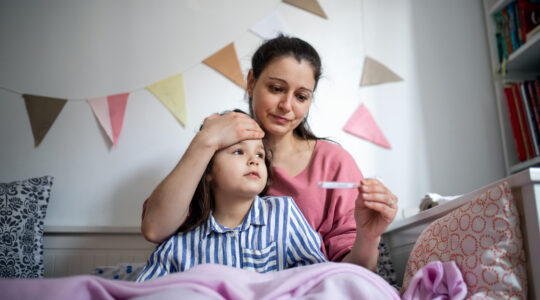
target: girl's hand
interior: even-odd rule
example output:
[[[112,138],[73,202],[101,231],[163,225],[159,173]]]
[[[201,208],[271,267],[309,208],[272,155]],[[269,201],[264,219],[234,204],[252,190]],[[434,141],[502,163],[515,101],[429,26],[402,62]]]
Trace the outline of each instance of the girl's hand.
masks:
[[[394,219],[397,213],[398,208],[397,204],[398,198],[377,179],[365,179],[361,181],[362,186],[359,189],[359,196],[356,202],[355,215],[357,226],[357,230],[362,234],[364,238],[372,239],[377,238],[383,234],[387,227]]]
[[[198,135],[204,136],[208,145],[214,147],[216,151],[244,140],[253,139],[260,139],[264,137],[264,132],[256,122],[248,115],[242,113],[232,112],[228,112],[224,115],[214,114],[206,118]]]

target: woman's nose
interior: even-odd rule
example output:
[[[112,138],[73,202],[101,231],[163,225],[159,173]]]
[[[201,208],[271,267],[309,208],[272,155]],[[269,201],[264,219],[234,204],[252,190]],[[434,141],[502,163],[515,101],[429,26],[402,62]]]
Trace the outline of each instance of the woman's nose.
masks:
[[[291,110],[293,95],[291,94],[284,94],[281,100],[278,104],[278,106],[282,111],[287,112]]]

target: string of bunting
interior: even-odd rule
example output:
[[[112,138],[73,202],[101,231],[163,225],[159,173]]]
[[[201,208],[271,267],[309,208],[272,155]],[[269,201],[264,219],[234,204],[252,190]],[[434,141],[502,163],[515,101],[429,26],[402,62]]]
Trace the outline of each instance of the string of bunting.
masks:
[[[26,94],[4,87],[0,87],[2,90],[21,95],[24,99],[33,134],[35,147],[39,146],[69,99],[64,99]],[[130,94],[141,89],[141,88],[132,91],[100,97],[86,99],[100,125],[108,137],[113,147],[116,146],[122,130],[124,116]],[[182,126],[186,127],[187,121],[185,90],[182,72],[144,87],[168,109]],[[234,44],[232,42],[202,61],[203,63],[223,75],[244,90],[246,85]],[[367,109],[362,104],[344,127],[344,131],[365,139],[386,148],[390,148],[390,145],[378,127]],[[402,80],[399,76],[380,63],[366,56],[360,87]],[[273,11],[248,30],[264,40],[271,39],[279,34],[288,32],[285,23],[277,11]],[[283,2],[312,13],[326,19],[328,18],[317,0],[281,0]]]

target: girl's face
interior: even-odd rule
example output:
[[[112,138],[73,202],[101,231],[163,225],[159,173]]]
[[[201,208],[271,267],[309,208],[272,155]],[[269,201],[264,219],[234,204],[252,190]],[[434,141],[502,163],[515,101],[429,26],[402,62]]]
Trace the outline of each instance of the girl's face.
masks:
[[[258,194],[264,189],[267,179],[267,171],[265,163],[265,152],[262,140],[245,140],[218,151],[214,156],[212,162],[212,169],[207,179],[210,180],[214,191],[214,195],[228,195],[240,197],[253,197]]]
[[[273,136],[282,136],[290,134],[299,124],[308,113],[312,99],[315,83],[314,75],[312,67],[309,62],[302,60],[299,63],[294,57],[286,56],[274,60],[262,71],[259,77],[255,79],[251,70],[248,76],[248,93],[252,101],[254,116],[266,131]]]

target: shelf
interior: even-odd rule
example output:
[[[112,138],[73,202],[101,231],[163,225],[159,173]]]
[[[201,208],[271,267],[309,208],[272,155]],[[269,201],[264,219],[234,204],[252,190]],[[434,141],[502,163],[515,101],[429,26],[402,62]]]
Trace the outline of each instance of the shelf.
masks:
[[[505,7],[508,4],[516,0],[499,0],[494,4],[492,5],[489,11],[490,16],[491,15]]]
[[[507,72],[534,72],[540,70],[540,34],[536,34],[532,39],[528,41],[519,48],[515,52],[510,55],[507,64]]]
[[[512,174],[513,173],[516,173],[523,170],[533,166],[540,165],[540,156],[536,156],[538,157],[535,157],[526,161],[518,163],[518,164],[511,166],[510,170]]]

